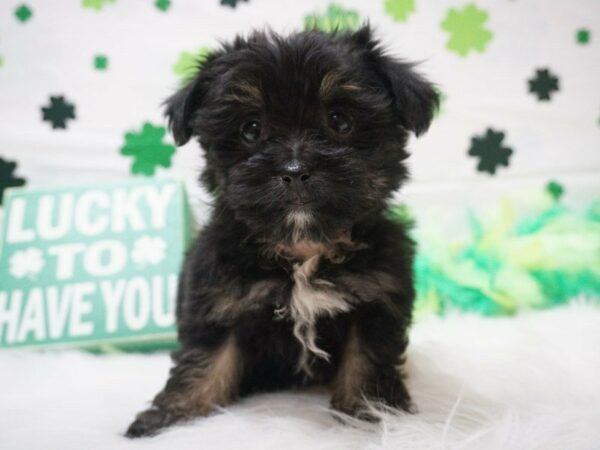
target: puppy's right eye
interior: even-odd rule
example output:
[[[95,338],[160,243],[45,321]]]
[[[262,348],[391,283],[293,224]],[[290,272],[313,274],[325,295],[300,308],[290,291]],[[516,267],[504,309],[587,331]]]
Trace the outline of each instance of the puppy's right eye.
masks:
[[[340,112],[334,111],[329,114],[329,127],[339,134],[346,134],[350,132],[351,128],[351,122],[349,118],[344,114]]]
[[[240,133],[243,140],[250,144],[255,143],[259,140],[261,133],[261,122],[255,119],[254,120],[250,120],[243,123],[240,128]]]

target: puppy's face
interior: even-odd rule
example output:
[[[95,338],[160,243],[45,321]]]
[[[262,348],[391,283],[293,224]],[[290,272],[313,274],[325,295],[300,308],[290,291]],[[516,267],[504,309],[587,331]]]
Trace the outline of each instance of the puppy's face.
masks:
[[[405,145],[409,131],[420,134],[428,128],[437,99],[432,86],[412,71],[411,66],[386,56],[379,50],[367,27],[353,34],[326,35],[315,31],[300,33],[284,38],[271,34],[256,33],[247,39],[239,39],[215,53],[205,62],[199,76],[167,101],[167,115],[177,143],[182,145],[194,135],[198,137],[207,157],[202,179],[206,186],[217,193],[236,214],[236,218],[246,223],[258,235],[270,241],[289,243],[305,239],[320,241],[336,238],[364,215],[383,207],[387,198],[407,178]]]

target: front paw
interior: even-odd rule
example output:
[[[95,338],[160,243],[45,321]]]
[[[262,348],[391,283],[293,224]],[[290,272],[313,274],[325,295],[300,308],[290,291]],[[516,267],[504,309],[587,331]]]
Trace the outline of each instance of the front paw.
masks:
[[[174,422],[170,414],[158,408],[151,408],[138,414],[135,419],[128,428],[125,434],[126,437],[131,438],[149,437],[157,434],[162,428],[166,427]]]
[[[372,423],[376,423],[381,420],[375,412],[373,408],[368,405],[369,404],[359,397],[347,396],[336,394],[334,394],[331,400],[330,405],[333,410],[337,411],[363,421]],[[339,418],[339,415],[334,417]]]
[[[372,379],[364,384],[364,389],[359,391],[355,390],[341,389],[335,391],[331,401],[331,407],[336,410],[364,421],[373,422],[379,422],[381,418],[380,412],[389,411],[390,408],[401,410],[413,414],[417,412],[417,408],[412,401],[400,375],[394,372],[387,374],[381,374],[376,378]]]
[[[377,381],[375,386],[372,390],[372,394],[368,397],[375,401],[380,402],[389,407],[402,410],[411,414],[417,413],[417,409],[415,405],[412,401],[404,383],[400,375],[395,373],[389,374],[391,375],[380,377]]]

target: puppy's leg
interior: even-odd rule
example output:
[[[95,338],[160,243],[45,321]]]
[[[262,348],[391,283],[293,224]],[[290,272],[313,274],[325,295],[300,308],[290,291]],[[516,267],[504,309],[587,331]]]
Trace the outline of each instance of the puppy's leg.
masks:
[[[394,329],[389,317],[382,317],[378,320],[375,311],[362,311],[350,328],[333,386],[332,408],[364,420],[377,421],[376,417],[368,412],[365,400],[371,400],[383,403],[389,406],[411,412],[415,410],[403,381],[399,366],[407,344],[404,328],[401,321],[396,321]]]
[[[138,414],[126,432],[126,436],[133,438],[137,437],[154,435],[162,428],[166,427],[176,422],[200,416],[206,416],[219,406],[223,406],[231,402],[237,393],[241,372],[240,353],[233,333],[215,351],[209,352],[199,349],[183,350],[176,359],[176,364],[171,371],[169,379],[164,389],[154,398],[151,408]]]
[[[357,333],[356,325],[352,324],[342,354],[336,377],[334,381],[331,403],[332,408],[350,415],[363,418],[368,421],[371,417],[364,409],[364,399],[367,379],[372,368],[359,340]]]

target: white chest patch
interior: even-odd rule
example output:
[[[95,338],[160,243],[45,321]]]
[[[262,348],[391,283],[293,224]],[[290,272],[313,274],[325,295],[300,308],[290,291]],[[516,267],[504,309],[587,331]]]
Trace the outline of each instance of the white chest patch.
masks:
[[[302,346],[302,352],[298,364],[298,369],[310,375],[309,353],[322,359],[329,360],[330,355],[316,345],[316,321],[319,316],[328,316],[332,317],[339,313],[349,311],[351,306],[334,288],[333,284],[327,281],[318,279],[311,279],[318,266],[319,255],[314,255],[307,259],[301,264],[294,265],[293,277],[294,281],[289,308],[289,314],[294,322],[293,333]]]
[[[293,228],[292,240],[295,242],[301,241],[302,237],[305,232],[307,228],[313,221],[313,217],[311,213],[306,211],[294,211],[287,216],[286,220],[287,224]]]

